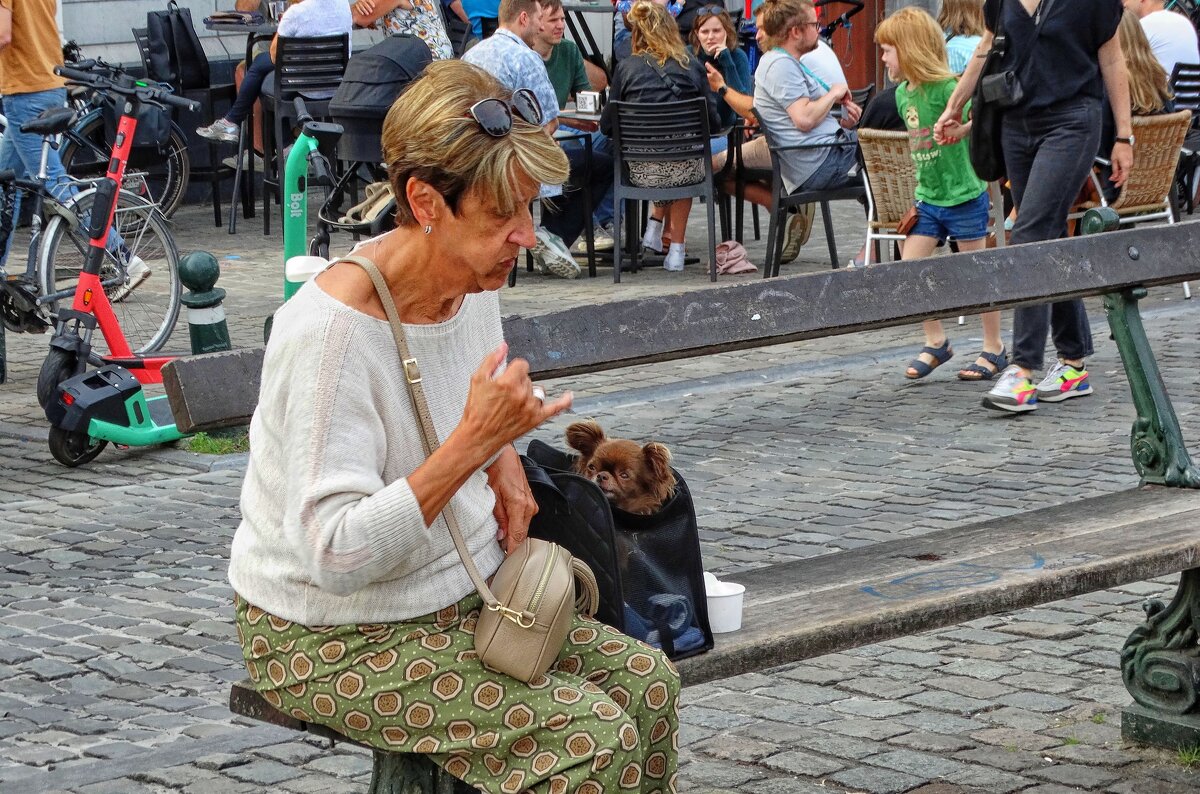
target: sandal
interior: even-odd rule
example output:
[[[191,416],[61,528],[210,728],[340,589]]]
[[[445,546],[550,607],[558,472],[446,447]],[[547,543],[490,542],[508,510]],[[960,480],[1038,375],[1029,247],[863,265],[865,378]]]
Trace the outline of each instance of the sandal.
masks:
[[[976,361],[959,371],[957,376],[960,380],[969,381],[989,381],[1005,369],[1009,364],[1006,349],[1002,348],[999,353],[989,353],[983,350],[977,358],[982,358],[996,368],[990,370]]]
[[[931,355],[934,359],[934,363],[930,364],[923,361],[918,357],[909,362],[908,368],[917,371],[915,375],[905,372],[905,377],[909,379],[918,379],[926,377],[935,369],[948,361],[954,355],[948,339],[941,346],[936,348],[928,346],[923,347],[920,353]]]

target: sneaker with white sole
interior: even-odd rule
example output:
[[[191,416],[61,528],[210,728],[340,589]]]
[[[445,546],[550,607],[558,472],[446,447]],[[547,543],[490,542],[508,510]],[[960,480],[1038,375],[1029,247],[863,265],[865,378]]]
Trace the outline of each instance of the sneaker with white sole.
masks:
[[[125,268],[126,283],[114,287],[109,297],[111,302],[116,303],[123,301],[139,286],[151,276],[152,270],[146,262],[136,255],[120,254],[121,257],[128,256]]]
[[[1046,402],[1060,402],[1075,397],[1085,396],[1091,394],[1093,390],[1090,384],[1088,371],[1083,367],[1078,367],[1059,361],[1050,370],[1037,387],[1037,399]]]
[[[209,125],[197,128],[196,133],[200,136],[209,140],[224,142],[237,142],[239,138],[239,126],[220,117]]]
[[[1016,413],[1032,411],[1037,408],[1038,398],[1038,390],[1018,366],[1013,365],[1006,368],[1000,375],[997,383],[982,399],[983,406],[990,409]]]
[[[809,239],[813,222],[816,204],[809,203],[800,206],[796,212],[789,215],[785,229],[785,236],[780,260],[780,264],[788,264],[797,258],[802,247]]]
[[[598,225],[593,228],[593,247],[595,252],[601,252],[612,251],[615,245],[611,230],[611,226],[607,227]],[[571,249],[572,253],[578,255],[586,255],[587,251],[587,243],[586,236],[581,235]]]
[[[578,278],[582,272],[580,265],[573,258],[571,252],[560,237],[541,226],[535,232],[538,241],[532,250],[532,255],[536,265],[542,270],[560,278],[569,279]]]

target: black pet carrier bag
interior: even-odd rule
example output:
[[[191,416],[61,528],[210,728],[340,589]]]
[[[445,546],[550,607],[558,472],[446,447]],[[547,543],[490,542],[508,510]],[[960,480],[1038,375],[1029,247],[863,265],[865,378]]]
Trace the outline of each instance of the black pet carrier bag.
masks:
[[[655,514],[637,515],[613,508],[597,485],[572,471],[574,457],[534,439],[529,445],[523,465],[539,509],[530,526],[531,536],[557,542],[593,568],[600,590],[599,620],[664,651],[673,660],[686,658],[713,648],[713,637],[709,624],[696,519],[690,491],[677,470],[675,495]]]

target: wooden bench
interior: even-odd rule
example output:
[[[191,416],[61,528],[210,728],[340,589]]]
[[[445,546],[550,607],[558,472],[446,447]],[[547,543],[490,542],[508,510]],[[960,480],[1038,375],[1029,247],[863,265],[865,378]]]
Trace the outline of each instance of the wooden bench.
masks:
[[[1123,729],[1128,739],[1174,746],[1200,743],[1200,661],[1195,650],[1200,623],[1200,490],[1200,472],[1191,462],[1140,320],[1138,305],[1145,288],[1200,278],[1200,225],[1188,223],[851,270],[839,270],[506,319],[503,327],[513,353],[529,359],[534,377],[544,379],[918,322],[922,320],[1100,294],[1125,367],[1137,414],[1131,437],[1134,464],[1143,482],[1139,489],[815,558],[775,565],[737,575],[747,588],[742,630],[718,636],[714,650],[678,664],[687,686],[1002,612],[1181,571],[1179,592],[1170,605],[1150,604],[1148,621],[1131,635],[1122,652],[1122,675],[1137,704],[1123,714]],[[251,350],[178,360],[163,370],[172,407],[196,429],[246,422],[253,410],[261,352]],[[328,734],[276,712],[244,683],[234,687],[231,706],[237,714]],[[376,792],[400,762],[392,754],[376,753]],[[228,372],[239,372],[253,385],[248,399],[229,387]],[[226,384],[217,396],[201,389],[212,381]]]

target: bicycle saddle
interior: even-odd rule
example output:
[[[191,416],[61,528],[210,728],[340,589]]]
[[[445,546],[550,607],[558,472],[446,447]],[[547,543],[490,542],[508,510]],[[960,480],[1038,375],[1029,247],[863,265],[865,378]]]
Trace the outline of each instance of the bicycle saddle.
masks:
[[[23,133],[41,135],[51,135],[64,133],[69,129],[75,117],[75,112],[67,108],[55,108],[44,111],[37,117],[22,124],[20,129]]]

